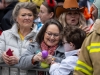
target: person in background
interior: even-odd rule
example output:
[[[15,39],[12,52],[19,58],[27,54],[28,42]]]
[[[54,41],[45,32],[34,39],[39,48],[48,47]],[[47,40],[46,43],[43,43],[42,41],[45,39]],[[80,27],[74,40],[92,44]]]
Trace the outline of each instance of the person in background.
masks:
[[[21,56],[19,64],[20,68],[25,69],[31,69],[35,67],[40,68],[42,68],[40,64],[40,63],[44,61],[49,64],[51,63],[52,59],[53,58],[54,58],[56,62],[61,62],[61,60],[65,57],[64,53],[64,51],[65,53],[64,48],[61,42],[61,33],[63,29],[62,25],[56,20],[54,19],[50,19],[46,21],[41,29],[38,34],[36,38],[36,42],[32,42],[29,46],[26,52]],[[42,53],[40,53],[44,50],[47,50],[48,51],[48,55],[47,58],[43,59],[42,57]]]
[[[54,9],[56,6],[56,2],[53,0],[45,0],[40,7],[40,11],[38,15],[42,23],[40,28],[38,29],[40,30],[44,23],[49,19],[55,18],[54,17],[54,13],[55,9]]]
[[[78,61],[78,57],[77,53],[79,49],[80,49],[83,42],[86,36],[86,35],[85,31],[84,31],[79,28],[74,26],[69,26],[71,27],[65,27],[62,33],[63,40],[62,44],[63,43],[65,51],[65,54],[66,58],[61,61],[61,63],[52,62],[52,64],[49,71],[50,75],[70,75],[71,72],[73,72],[74,68],[76,65],[77,59]]]
[[[32,2],[36,4],[37,5],[38,13],[41,5],[45,0],[19,0],[19,2]]]
[[[93,19],[94,21],[99,18],[100,20],[100,6],[98,2],[100,1],[98,0],[94,0],[93,4],[90,6],[94,8],[92,9],[94,9],[92,13],[93,17]]]
[[[4,4],[4,0],[0,0],[0,10],[4,9],[5,8]]]
[[[89,33],[89,29],[86,25],[86,21],[84,16],[82,12],[84,9],[83,8],[79,8],[79,6],[77,0],[65,0],[63,6],[57,6],[55,10],[55,15],[56,17],[63,26],[63,27],[70,26],[75,26],[79,27],[85,31],[87,32],[85,33]]]
[[[96,2],[95,0],[91,6],[91,8],[93,8],[92,14],[92,18],[95,23],[96,19],[98,19],[99,21],[100,17],[100,6],[98,2],[100,2],[98,0]],[[95,25],[97,24],[92,24],[91,27],[90,33],[91,32],[97,28],[98,26]]]
[[[13,19],[15,22],[12,26],[12,28],[8,30],[2,32],[1,36],[0,37],[0,63],[4,63],[8,65],[14,66],[18,66],[18,63],[21,56],[27,49],[28,46],[30,42],[34,41],[34,40],[36,33],[36,26],[33,22],[33,20],[37,18],[37,12],[36,5],[34,3],[28,2],[20,2],[22,3],[18,3],[15,7],[12,14],[13,18]],[[6,67],[2,67],[2,75],[8,75],[9,71],[9,69]],[[10,72],[11,70],[10,75],[18,75],[17,70],[17,68],[10,68]],[[26,71],[22,70],[20,70],[21,75],[26,75]],[[12,51],[12,56],[9,56],[7,53],[9,49]]]
[[[65,0],[55,0],[57,3],[57,5],[63,5],[64,1]]]
[[[13,23],[12,17],[12,13],[14,6],[15,8],[16,3],[18,3],[18,0],[2,0],[2,1],[4,8],[2,11],[3,15],[2,13],[1,26],[1,27],[3,31],[11,28]]]
[[[1,21],[3,17],[4,13],[3,14],[4,6],[2,0],[0,0],[0,36],[2,32],[1,23]]]

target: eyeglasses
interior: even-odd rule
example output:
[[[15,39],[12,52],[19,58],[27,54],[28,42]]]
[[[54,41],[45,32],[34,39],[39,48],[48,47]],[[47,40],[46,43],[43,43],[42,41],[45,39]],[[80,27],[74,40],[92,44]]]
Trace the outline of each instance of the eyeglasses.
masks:
[[[57,37],[61,34],[57,33],[46,32],[48,35],[49,36],[51,37],[53,35],[55,37]]]

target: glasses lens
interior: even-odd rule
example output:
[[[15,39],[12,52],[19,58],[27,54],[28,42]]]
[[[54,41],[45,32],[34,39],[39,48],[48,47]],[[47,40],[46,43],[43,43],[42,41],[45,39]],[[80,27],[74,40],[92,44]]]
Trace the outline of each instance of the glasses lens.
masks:
[[[50,36],[54,35],[52,36],[57,37],[59,36],[59,33],[57,33],[45,32]]]

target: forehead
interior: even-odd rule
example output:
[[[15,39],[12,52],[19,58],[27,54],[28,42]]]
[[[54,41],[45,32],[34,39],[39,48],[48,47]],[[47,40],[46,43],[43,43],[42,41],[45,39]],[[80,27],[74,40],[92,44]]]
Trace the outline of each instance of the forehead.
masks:
[[[20,8],[22,9],[19,9],[19,13],[32,13],[32,11],[28,9],[24,8]]]
[[[47,7],[42,4],[40,7],[40,10],[47,11],[48,10]]]
[[[58,26],[54,24],[50,24],[47,28],[46,31],[55,32],[59,32],[59,30]]]

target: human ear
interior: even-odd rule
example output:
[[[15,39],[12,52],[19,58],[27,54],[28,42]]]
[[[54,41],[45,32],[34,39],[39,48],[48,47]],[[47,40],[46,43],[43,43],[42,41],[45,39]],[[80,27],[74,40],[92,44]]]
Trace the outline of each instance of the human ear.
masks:
[[[54,14],[52,11],[49,15],[50,18],[52,18]]]
[[[74,49],[75,49],[75,45],[71,42],[70,41],[70,46]]]

